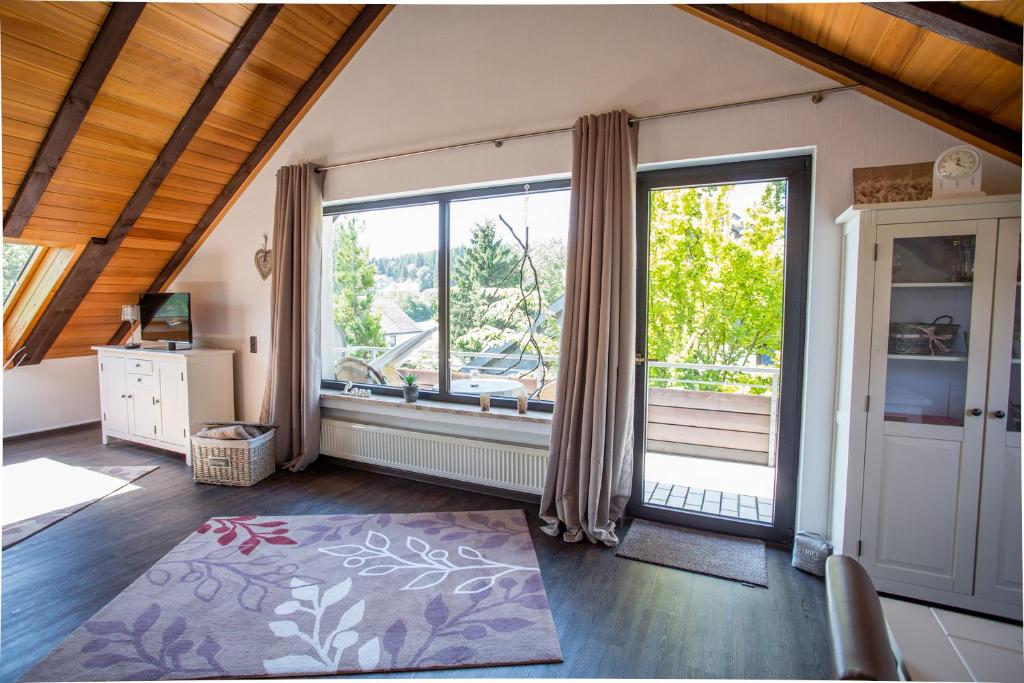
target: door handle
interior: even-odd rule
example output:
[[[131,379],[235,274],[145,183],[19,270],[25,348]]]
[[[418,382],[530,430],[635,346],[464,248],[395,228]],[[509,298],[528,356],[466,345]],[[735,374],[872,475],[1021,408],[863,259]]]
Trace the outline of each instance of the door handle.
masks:
[[[975,408],[970,410],[969,409],[968,414],[971,416],[976,416],[974,417],[980,416],[984,413],[983,412],[980,408]]]
[[[996,419],[1002,419],[1006,417],[1006,415],[1005,411],[1001,410],[997,410],[992,412],[992,417]]]

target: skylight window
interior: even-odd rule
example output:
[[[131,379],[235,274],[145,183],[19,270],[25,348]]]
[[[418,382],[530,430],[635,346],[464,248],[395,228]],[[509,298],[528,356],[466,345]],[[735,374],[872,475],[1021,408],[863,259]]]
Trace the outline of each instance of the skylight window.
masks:
[[[3,301],[5,307],[13,293],[28,271],[31,263],[38,250],[37,246],[28,244],[12,243],[3,243]]]

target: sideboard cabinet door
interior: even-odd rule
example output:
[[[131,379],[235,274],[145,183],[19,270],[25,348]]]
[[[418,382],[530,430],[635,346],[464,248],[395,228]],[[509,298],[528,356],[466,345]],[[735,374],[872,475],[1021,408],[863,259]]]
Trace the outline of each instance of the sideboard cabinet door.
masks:
[[[185,445],[188,438],[188,412],[186,402],[184,363],[167,363],[158,365],[157,371],[159,380],[159,406],[161,421],[161,432],[158,438],[162,441],[177,445]]]
[[[100,360],[100,382],[103,424],[105,431],[126,434],[130,431],[129,412],[126,388],[126,374],[124,358],[112,357],[105,357]]]

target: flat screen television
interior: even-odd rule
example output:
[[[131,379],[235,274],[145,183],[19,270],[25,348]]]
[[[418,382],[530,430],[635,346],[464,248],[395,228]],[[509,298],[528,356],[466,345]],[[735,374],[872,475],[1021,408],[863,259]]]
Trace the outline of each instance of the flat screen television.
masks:
[[[192,328],[189,293],[145,293],[139,296],[141,335],[143,341],[150,341],[192,344]]]

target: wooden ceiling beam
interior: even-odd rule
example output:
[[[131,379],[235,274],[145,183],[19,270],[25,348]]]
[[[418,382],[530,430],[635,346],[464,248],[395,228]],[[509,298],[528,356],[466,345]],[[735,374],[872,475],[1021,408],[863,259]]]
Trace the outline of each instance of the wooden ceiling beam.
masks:
[[[860,85],[865,94],[922,121],[1019,165],[1021,164],[1021,133],[873,70],[868,67],[765,22],[757,20],[730,5],[679,5],[686,11],[845,85]]]
[[[1024,32],[1022,27],[1000,18],[953,2],[867,2],[865,4],[892,16],[966,45],[989,52],[1018,65],[1022,64]]]
[[[35,364],[42,360],[129,233],[195,135],[282,8],[281,4],[261,4],[256,7],[220,60],[105,237],[90,240],[51,300],[26,340],[25,364]]]
[[[306,82],[228,182],[146,291],[163,291],[184,266],[191,254],[210,230],[220,219],[305,112],[383,20],[392,7],[387,5],[366,5]],[[129,332],[129,326],[123,323],[108,343],[119,344]]]
[[[135,25],[145,7],[145,3],[114,2],[111,6],[91,46],[63,100],[4,216],[4,237],[19,237],[33,214],[50,181]]]

